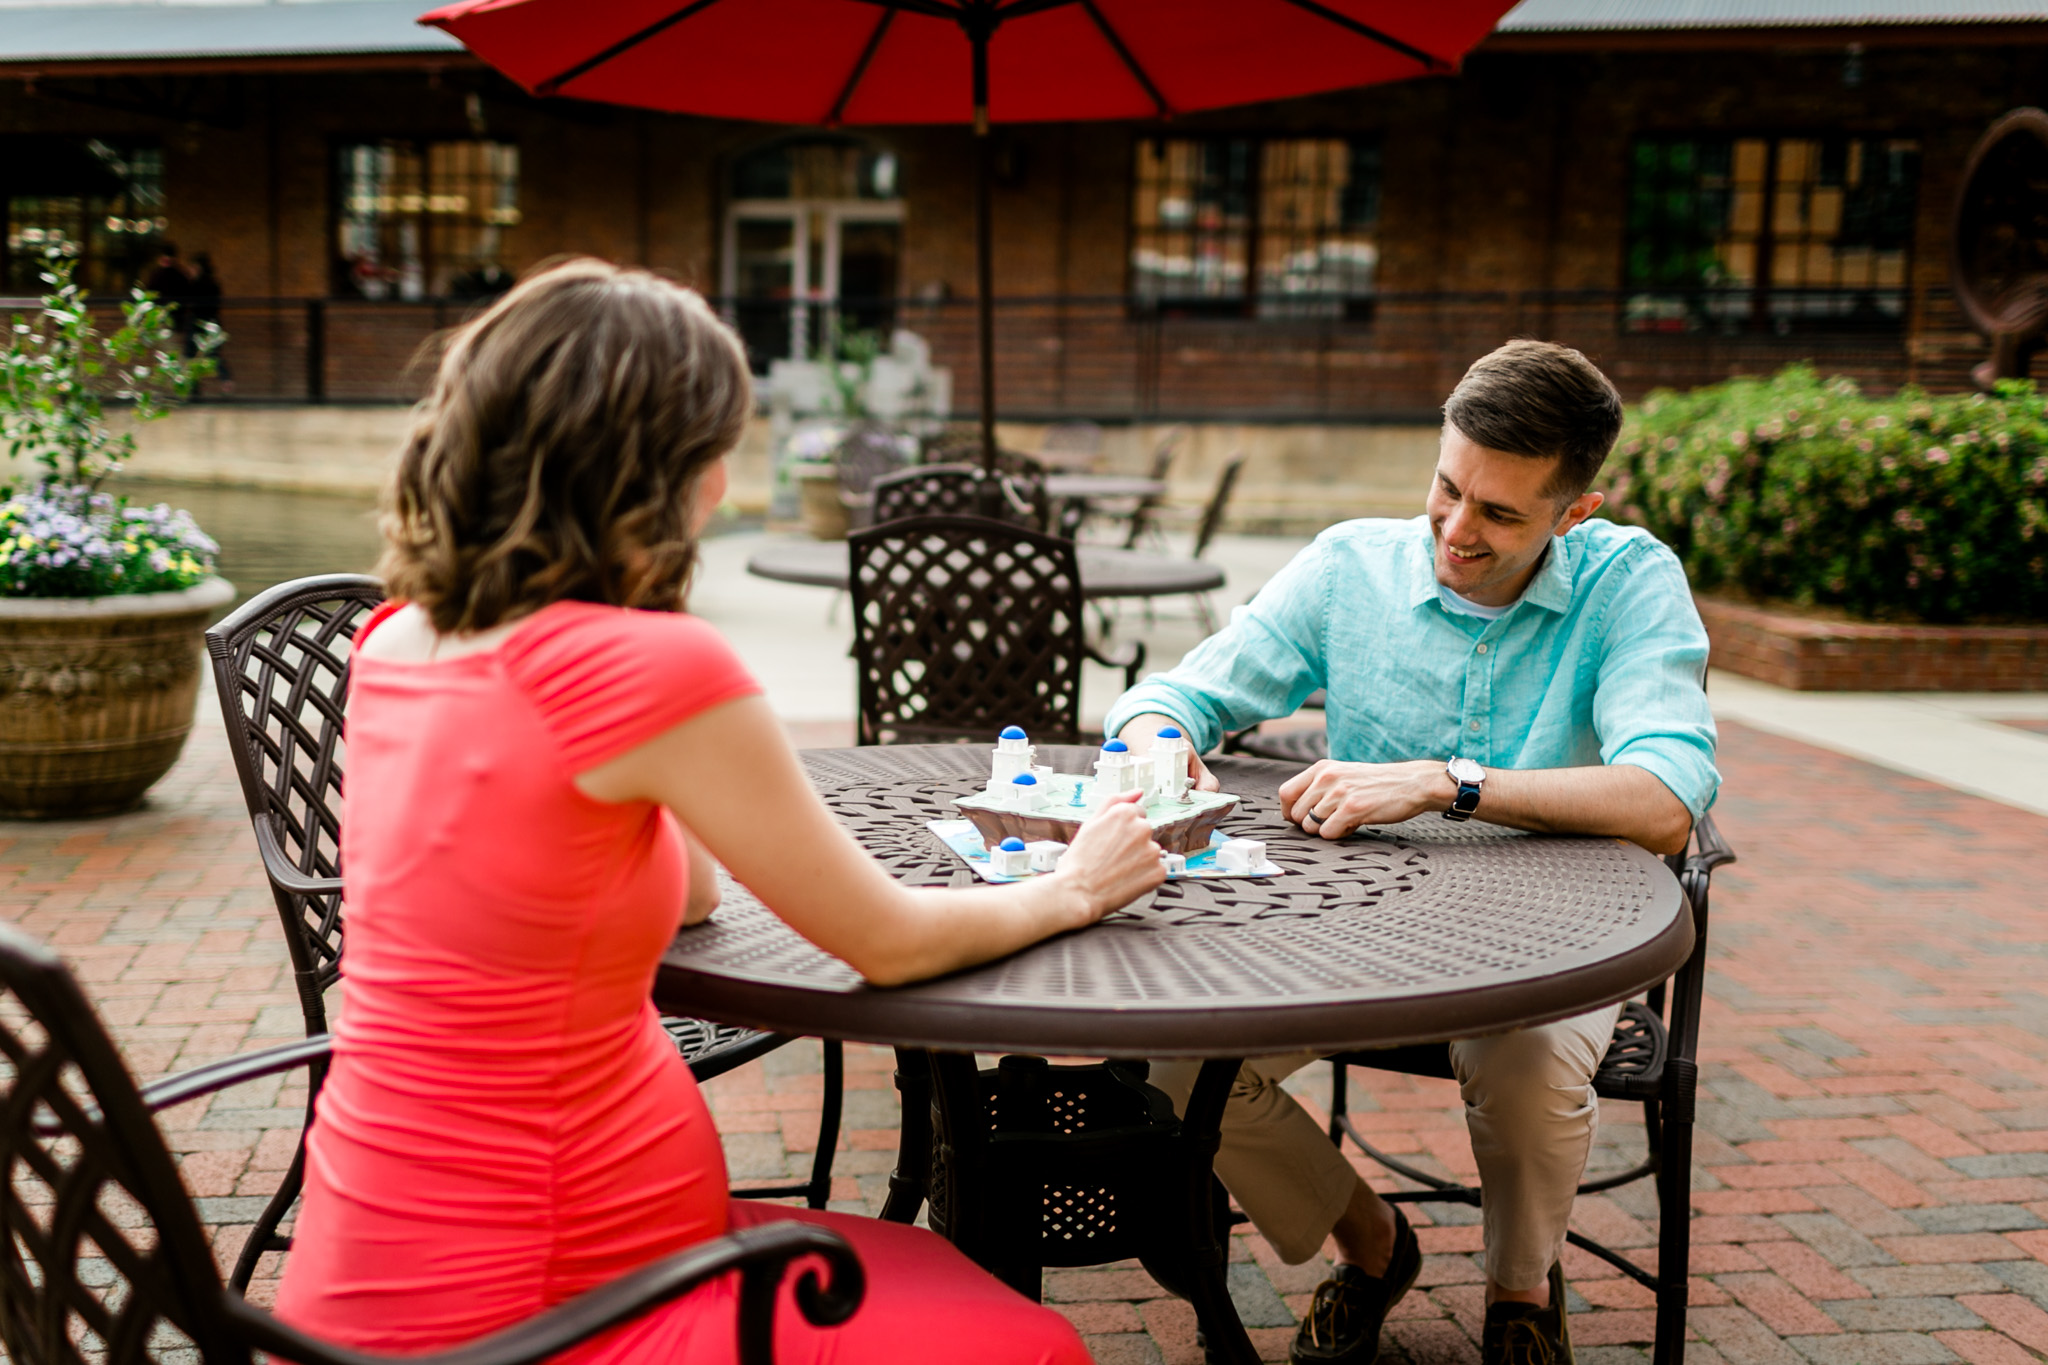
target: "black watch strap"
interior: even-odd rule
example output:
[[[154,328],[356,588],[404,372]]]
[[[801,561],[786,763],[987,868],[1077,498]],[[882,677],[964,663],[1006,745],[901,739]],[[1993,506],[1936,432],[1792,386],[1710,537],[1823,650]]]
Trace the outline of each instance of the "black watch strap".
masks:
[[[1450,808],[1443,812],[1444,818],[1456,821],[1469,820],[1479,804],[1481,789],[1477,783],[1461,783]]]

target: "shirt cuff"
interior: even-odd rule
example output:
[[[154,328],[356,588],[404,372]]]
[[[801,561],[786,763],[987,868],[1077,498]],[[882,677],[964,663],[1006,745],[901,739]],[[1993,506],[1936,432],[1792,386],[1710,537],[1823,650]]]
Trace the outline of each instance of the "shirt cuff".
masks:
[[[1198,754],[1206,752],[1221,741],[1215,727],[1187,719],[1193,712],[1185,697],[1170,685],[1148,680],[1127,691],[1112,707],[1105,718],[1104,729],[1105,736],[1115,736],[1125,724],[1141,714],[1158,713],[1172,717],[1181,727]]]

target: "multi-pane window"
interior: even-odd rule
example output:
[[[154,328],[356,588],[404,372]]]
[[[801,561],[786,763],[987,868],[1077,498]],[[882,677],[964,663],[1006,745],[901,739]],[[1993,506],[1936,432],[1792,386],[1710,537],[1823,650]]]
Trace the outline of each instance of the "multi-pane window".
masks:
[[[1180,138],[1139,140],[1135,151],[1130,290],[1134,302],[1150,311],[1269,316],[1359,316],[1370,306],[1377,274],[1381,149],[1376,141],[1337,139]]]
[[[1780,332],[1812,327],[1895,326],[1903,322],[1920,150],[1912,139],[1836,137],[1645,138],[1634,143],[1626,269],[1629,325],[1638,330],[1763,327]]]
[[[15,145],[0,144],[0,155],[9,162],[3,293],[19,296],[41,294],[44,253],[54,247],[75,260],[74,276],[94,294],[119,294],[145,279],[159,254],[165,228],[161,148],[111,144],[95,139],[32,138]]]
[[[344,145],[337,149],[335,292],[369,298],[484,297],[509,286],[509,243],[522,218],[518,202],[519,158],[517,146],[495,141],[385,141]]]

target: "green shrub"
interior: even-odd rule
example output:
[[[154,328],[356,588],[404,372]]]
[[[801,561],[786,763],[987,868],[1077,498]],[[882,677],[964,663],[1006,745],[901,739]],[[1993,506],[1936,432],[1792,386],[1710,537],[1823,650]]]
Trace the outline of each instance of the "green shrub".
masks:
[[[1857,617],[1934,622],[2048,620],[2048,403],[2030,384],[2004,383],[1996,395],[1930,396],[1910,387],[1887,399],[1867,398],[1846,378],[1825,379],[1803,364],[1766,379],[1738,379],[1685,393],[1658,390],[1631,411],[1606,477],[1607,516],[1646,527],[1677,551],[1697,589],[1846,610]]]

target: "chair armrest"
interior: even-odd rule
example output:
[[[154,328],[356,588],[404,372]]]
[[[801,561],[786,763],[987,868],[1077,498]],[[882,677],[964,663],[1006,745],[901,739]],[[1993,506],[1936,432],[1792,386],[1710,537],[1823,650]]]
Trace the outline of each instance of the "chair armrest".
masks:
[[[257,815],[252,821],[259,852],[267,877],[273,885],[291,894],[318,896],[339,893],[343,886],[341,878],[310,877],[293,865],[285,853],[267,816]]]
[[[1112,651],[1102,651],[1092,644],[1084,643],[1084,652],[1088,658],[1100,664],[1123,669],[1127,688],[1135,685],[1146,658],[1145,644],[1140,641],[1130,641]]]
[[[261,1050],[219,1060],[142,1086],[139,1093],[144,1106],[152,1113],[217,1092],[231,1086],[326,1061],[331,1051],[331,1037],[323,1033]],[[54,1137],[63,1135],[68,1129],[54,1118],[38,1118],[30,1125],[37,1136]],[[86,1122],[97,1122],[101,1116],[98,1107],[81,1101],[79,1109]]]
[[[850,1318],[864,1297],[864,1267],[842,1236],[818,1226],[793,1221],[750,1228],[694,1246],[573,1299],[524,1322],[446,1352],[398,1357],[372,1354],[337,1346],[302,1332],[230,1293],[221,1302],[249,1345],[304,1365],[386,1365],[401,1358],[408,1365],[532,1365],[645,1313],[735,1269],[743,1275],[739,1328],[742,1365],[771,1365],[770,1347],[776,1291],[792,1260],[811,1254],[826,1261],[830,1282],[822,1285],[816,1270],[807,1270],[798,1282],[794,1298],[806,1321],[821,1327],[836,1326]]]
[[[1737,862],[1737,856],[1721,835],[1710,814],[1703,814],[1695,824],[1693,832],[1694,851],[1686,860],[1686,869],[1706,874],[1723,865]]]

